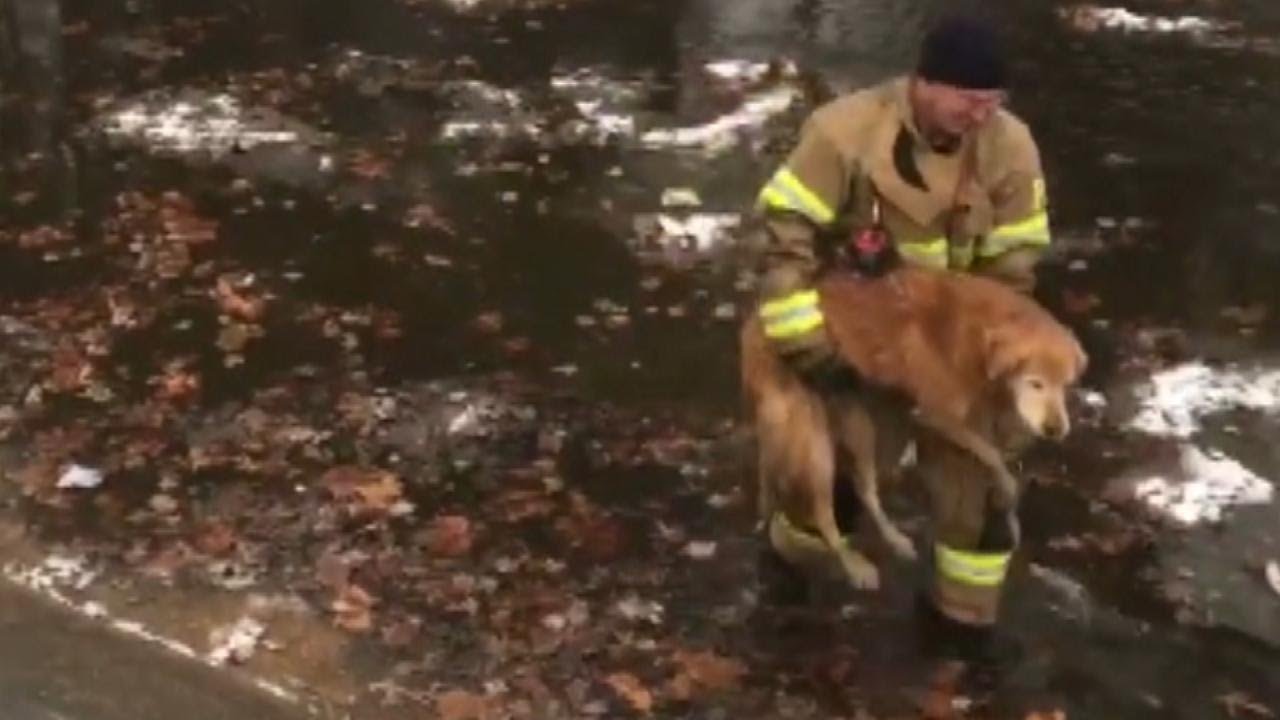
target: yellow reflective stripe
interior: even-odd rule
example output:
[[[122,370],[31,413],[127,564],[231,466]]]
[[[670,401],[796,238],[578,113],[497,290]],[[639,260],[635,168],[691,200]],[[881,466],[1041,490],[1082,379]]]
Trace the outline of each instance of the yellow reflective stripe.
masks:
[[[948,249],[946,239],[940,237],[919,241],[898,243],[899,253],[906,259],[917,264],[938,268],[945,268],[947,264]]]
[[[822,313],[816,307],[797,310],[776,320],[766,321],[764,327],[765,334],[768,338],[776,340],[793,338],[810,332],[823,325],[824,319]]]
[[[803,209],[794,206],[793,202],[783,193],[775,189],[771,185],[767,185],[761,192],[760,197],[760,202],[764,207],[769,209],[793,211],[805,214]]]
[[[1010,239],[1018,239],[1023,238],[1036,239],[1043,238],[1044,242],[1048,242],[1049,236],[1049,224],[1047,212],[1042,211],[1033,214],[1024,220],[999,226],[989,236],[993,238]]]
[[[1011,553],[979,553],[956,550],[938,543],[935,547],[935,558],[939,573],[945,578],[963,584],[975,586],[988,587],[1000,585],[1006,576]]]
[[[760,201],[767,207],[777,209],[794,211],[802,214],[819,224],[828,224],[835,219],[835,214],[822,199],[808,188],[787,168],[783,167],[776,172],[761,192]]]
[[[979,254],[987,257],[1001,254],[1016,247],[1049,245],[1050,241],[1050,230],[1047,212],[1040,211],[1023,220],[999,226],[989,234],[979,249]]]
[[[760,311],[760,316],[767,319],[775,318],[799,309],[812,308],[817,306],[819,298],[816,290],[801,290],[784,297],[764,303]]]

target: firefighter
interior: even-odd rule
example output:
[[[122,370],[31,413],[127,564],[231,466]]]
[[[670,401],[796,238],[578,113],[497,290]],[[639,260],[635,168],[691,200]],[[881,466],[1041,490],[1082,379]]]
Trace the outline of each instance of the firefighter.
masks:
[[[1035,265],[1050,243],[1045,187],[1038,148],[1026,124],[1005,108],[1007,64],[993,30],[979,20],[953,15],[936,23],[925,35],[914,71],[832,100],[815,110],[804,122],[798,142],[761,189],[757,203],[764,230],[757,311],[775,351],[801,377],[828,397],[836,413],[840,393],[849,391],[852,370],[836,360],[813,289],[814,280],[829,266],[832,249],[875,222],[890,238],[905,262],[995,277],[1026,293],[1033,291]],[[1016,540],[1015,516],[995,509],[987,496],[982,467],[935,443],[920,443],[919,466],[931,495],[935,539],[930,598],[940,613],[958,623],[987,627],[995,622],[1003,583]],[[787,558],[786,534],[773,527],[771,546]]]

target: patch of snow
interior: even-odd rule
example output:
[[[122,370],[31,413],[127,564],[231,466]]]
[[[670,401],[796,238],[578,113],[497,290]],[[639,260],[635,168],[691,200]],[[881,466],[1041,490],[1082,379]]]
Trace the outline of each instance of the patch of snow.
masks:
[[[482,81],[472,80],[454,82],[450,88],[457,99],[465,103],[476,104],[483,104],[510,109],[517,109],[523,104],[520,94],[516,91],[496,86]]]
[[[298,132],[277,128],[265,119],[252,117],[235,98],[225,94],[202,96],[192,94],[183,98],[154,98],[137,100],[113,112],[104,119],[103,130],[109,136],[137,141],[155,149],[183,153],[206,151],[216,155],[223,155],[235,149],[247,149],[264,144],[287,144],[301,142]]]
[[[682,249],[698,252],[708,252],[730,242],[732,238],[731,231],[739,227],[741,223],[741,215],[734,213],[691,213],[681,217],[669,214],[644,214],[636,217],[634,225],[641,236],[664,246],[676,245]]]
[[[719,154],[735,146],[744,133],[758,129],[775,116],[787,110],[799,96],[799,91],[793,87],[783,86],[769,89],[749,97],[740,108],[701,125],[650,130],[641,136],[641,144],[650,149],[661,149],[665,148],[688,149],[699,148],[710,154]]]
[[[555,94],[572,102],[582,117],[568,122],[562,130],[572,139],[584,140],[601,144],[615,137],[630,138],[636,134],[636,123],[633,113],[643,97],[643,85],[634,81],[620,80],[606,75],[596,68],[587,67],[553,75],[549,83]]]
[[[1089,5],[1081,5],[1059,11],[1064,19],[1076,29],[1089,32],[1101,29],[1128,32],[1157,33],[1180,33],[1197,34],[1215,32],[1225,29],[1226,25],[1216,21],[1194,16],[1167,17],[1134,13],[1124,8]]]
[[[5,575],[15,582],[37,592],[55,591],[64,588],[80,591],[84,590],[96,580],[100,573],[98,569],[89,567],[89,562],[85,557],[56,554],[51,554],[39,565],[24,568],[16,565],[6,566]]]
[[[215,665],[223,665],[229,662],[240,664],[246,662],[254,653],[266,630],[265,626],[253,618],[243,617],[232,625],[218,628],[212,631],[210,637],[211,643],[214,647],[207,656],[208,660]]]
[[[630,595],[617,602],[615,608],[616,612],[623,618],[630,621],[645,621],[655,625],[660,625],[663,620],[665,609],[663,605],[656,602],[643,600],[634,595]]]
[[[456,11],[465,12],[472,10],[478,7],[482,4],[483,0],[444,0],[444,2]]]
[[[473,431],[480,426],[481,417],[479,408],[475,405],[468,405],[464,410],[455,415],[448,425],[447,432],[450,435]]]
[[[697,560],[703,560],[711,558],[716,554],[717,546],[716,542],[712,541],[691,541],[684,548],[683,553],[690,558]]]
[[[667,188],[662,191],[660,203],[664,207],[696,207],[701,206],[702,202],[696,191],[691,188]]]
[[[1133,480],[1133,493],[1136,498],[1166,517],[1184,525],[1221,521],[1225,509],[1230,506],[1245,504],[1267,504],[1273,500],[1274,486],[1235,460],[1215,450],[1206,452],[1192,445],[1185,445],[1180,448],[1178,467],[1169,472],[1157,472]]]
[[[1265,570],[1265,576],[1271,589],[1278,595],[1280,595],[1280,562],[1271,561],[1267,563]]]
[[[1202,418],[1210,414],[1238,408],[1267,411],[1280,409],[1280,370],[1249,370],[1233,367],[1217,370],[1198,362],[1190,362],[1155,374],[1148,385],[1138,390],[1139,410],[1128,424],[1129,428],[1149,434],[1187,439],[1200,430]]]
[[[194,659],[198,659],[198,655],[193,649],[181,642],[154,633],[137,621],[115,619],[110,624],[112,628],[122,633],[163,647],[177,654]]]
[[[449,141],[470,138],[492,138],[503,139],[515,137],[537,137],[541,132],[535,123],[511,123],[496,121],[459,120],[445,123],[442,128],[440,134],[441,139]]]
[[[1091,390],[1081,390],[1079,394],[1081,401],[1088,407],[1099,409],[1103,409],[1107,407],[1108,403],[1106,396],[1099,392]]]
[[[103,475],[100,471],[95,469],[73,464],[61,475],[57,483],[57,489],[93,489],[99,487],[103,481]]]
[[[735,59],[728,59],[706,63],[703,68],[713,76],[723,81],[752,83],[762,81],[770,69],[769,63]]]
[[[568,72],[557,73],[550,78],[550,86],[559,95],[576,100],[594,100],[614,106],[621,105],[633,105],[641,101],[644,94],[643,85],[639,82],[621,80],[608,76],[596,68],[584,67]]]
[[[52,554],[37,566],[26,566],[16,563],[9,563],[0,568],[0,575],[36,593],[54,604],[93,620],[105,620],[107,625],[117,632],[163,648],[186,658],[203,661],[211,665],[218,665],[213,654],[203,658],[189,646],[179,641],[157,634],[138,621],[116,618],[105,605],[96,601],[77,602],[63,592],[63,587],[82,591],[97,578],[99,571],[86,568],[87,562],[83,557]],[[299,702],[298,695],[271,681],[261,678],[253,678],[253,683],[262,690],[291,703]],[[246,637],[260,638],[262,634],[253,628],[254,621],[245,619],[235,625],[239,632],[228,638],[238,646],[244,643]],[[296,680],[289,680],[299,685]]]

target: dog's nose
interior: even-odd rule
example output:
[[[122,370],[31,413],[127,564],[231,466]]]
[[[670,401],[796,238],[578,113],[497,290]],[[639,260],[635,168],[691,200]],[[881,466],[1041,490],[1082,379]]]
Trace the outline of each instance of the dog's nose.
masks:
[[[1056,440],[1060,440],[1066,437],[1069,429],[1069,423],[1065,416],[1055,414],[1047,417],[1043,428],[1046,436]]]

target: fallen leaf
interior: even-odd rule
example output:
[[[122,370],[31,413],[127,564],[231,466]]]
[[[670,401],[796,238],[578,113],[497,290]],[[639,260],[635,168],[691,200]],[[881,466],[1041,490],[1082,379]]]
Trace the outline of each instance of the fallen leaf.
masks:
[[[194,205],[189,199],[174,191],[164,193],[162,198],[163,206],[159,212],[166,239],[193,245],[208,243],[216,239],[219,223],[215,220],[206,219],[195,214]]]
[[[583,495],[575,493],[571,496],[571,514],[556,519],[554,526],[556,530],[566,542],[593,560],[602,561],[610,559],[618,555],[626,544],[626,532],[621,522],[613,516],[597,507]]]
[[[739,686],[742,676],[747,673],[747,668],[743,663],[735,659],[722,657],[711,651],[690,652],[682,649],[675,652],[673,660],[680,669],[669,685],[670,693],[679,700],[690,700],[698,691],[717,692],[735,689]]]
[[[162,493],[154,495],[148,503],[152,510],[162,515],[168,515],[176,513],[179,507],[179,503],[171,496]]]
[[[265,308],[265,301],[261,298],[250,298],[236,290],[229,279],[224,276],[217,280],[215,296],[222,312],[235,318],[252,323],[259,321],[263,316]]]
[[[331,608],[335,615],[335,624],[343,629],[354,632],[368,632],[372,627],[372,609],[376,600],[358,585],[351,584],[344,587],[333,603]]]
[[[513,489],[500,496],[494,503],[494,507],[505,522],[512,523],[520,522],[528,519],[548,516],[553,512],[555,505],[552,499],[543,491],[527,489]]]
[[[380,310],[375,313],[373,320],[373,334],[380,340],[393,340],[401,338],[404,334],[401,316],[393,310]]]
[[[440,695],[436,701],[436,712],[441,720],[486,720],[489,716],[488,702],[484,697],[462,690],[451,690]]]
[[[406,213],[404,220],[405,225],[412,228],[427,227],[437,230],[450,236],[455,236],[456,232],[451,223],[439,215],[433,207],[427,204],[419,204],[409,209]]]
[[[178,542],[167,546],[145,560],[139,569],[142,574],[153,577],[162,578],[170,578],[179,570],[191,564],[195,559],[190,547],[184,542]]]
[[[934,673],[931,679],[930,686],[921,704],[921,720],[953,720],[956,716],[956,694],[957,686],[965,666],[961,661],[944,662]]]
[[[238,541],[236,534],[229,526],[222,522],[214,521],[207,524],[199,530],[193,541],[197,550],[203,554],[214,557],[220,557],[228,555],[236,546]]]
[[[502,345],[504,351],[509,354],[514,355],[520,354],[528,352],[532,345],[531,341],[525,337],[513,337],[504,341]]]
[[[640,712],[647,713],[651,711],[653,704],[653,695],[633,674],[625,672],[616,672],[604,678],[606,682],[620,698],[627,702],[631,707]]]
[[[353,153],[349,166],[352,173],[361,178],[368,180],[380,179],[388,176],[391,162],[378,157],[368,150],[360,149]]]
[[[1034,711],[1025,716],[1025,720],[1067,720],[1067,716],[1065,712],[1061,710],[1054,710],[1049,712],[1044,712]]]
[[[1063,310],[1067,315],[1080,316],[1087,315],[1101,305],[1101,300],[1095,293],[1077,291],[1067,288],[1062,291]]]
[[[438,516],[433,522],[426,535],[426,547],[433,554],[445,557],[457,557],[467,554],[471,550],[473,543],[473,536],[470,522],[465,516]]]
[[[44,496],[51,492],[57,485],[60,475],[57,465],[54,461],[47,459],[38,459],[24,467],[11,476],[21,489],[23,494],[28,497]]]
[[[483,313],[477,316],[473,322],[473,326],[479,331],[488,334],[495,334],[502,331],[504,324],[504,319],[502,313],[495,311]]]
[[[392,508],[401,500],[403,491],[400,480],[393,474],[384,470],[368,469],[352,466],[342,466],[328,470],[322,478],[322,482],[336,500],[343,502],[356,514],[389,514]]]
[[[239,323],[231,323],[221,328],[215,344],[226,353],[234,354],[242,352],[251,340],[262,335],[262,331],[260,327]]]
[[[391,508],[401,499],[402,489],[400,481],[390,473],[378,473],[378,480],[357,486],[356,492],[363,508],[380,512],[390,512]]]
[[[417,618],[400,618],[387,624],[382,629],[381,634],[383,642],[389,647],[398,648],[407,647],[418,637],[421,627],[421,620]]]
[[[54,351],[52,359],[53,368],[50,379],[51,386],[55,391],[68,393],[77,391],[85,387],[92,373],[92,367],[88,360],[75,348],[64,344]]]
[[[202,384],[199,376],[191,372],[176,367],[166,370],[165,374],[153,383],[157,386],[156,397],[161,400],[170,401],[176,401],[190,398],[199,392]]]
[[[338,589],[346,586],[349,581],[351,573],[350,564],[342,554],[329,549],[316,562],[316,578],[319,583],[329,588]]]

